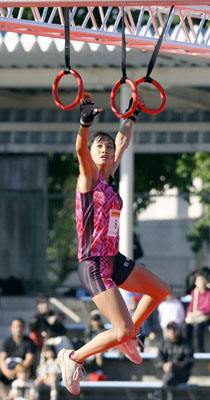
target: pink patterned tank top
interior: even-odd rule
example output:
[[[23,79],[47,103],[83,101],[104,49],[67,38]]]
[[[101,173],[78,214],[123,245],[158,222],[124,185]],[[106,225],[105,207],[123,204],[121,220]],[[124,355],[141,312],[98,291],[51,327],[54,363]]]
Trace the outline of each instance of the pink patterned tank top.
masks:
[[[112,175],[109,179],[109,183],[108,184],[100,171],[98,180],[92,191],[85,193],[80,193],[77,184],[76,197],[76,219],[78,238],[79,243],[78,248],[78,259],[81,261],[89,257],[98,256],[112,256],[118,253],[119,238],[118,231],[120,212],[122,208],[122,200],[118,193]]]

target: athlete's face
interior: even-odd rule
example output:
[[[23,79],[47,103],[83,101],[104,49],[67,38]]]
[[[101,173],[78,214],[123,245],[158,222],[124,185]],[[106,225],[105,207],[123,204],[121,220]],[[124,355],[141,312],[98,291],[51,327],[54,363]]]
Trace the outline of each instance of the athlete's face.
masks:
[[[115,151],[113,141],[106,137],[96,137],[96,138],[93,143],[90,150],[92,158],[95,163],[100,166],[105,166],[105,165],[109,166],[113,163],[115,156]]]

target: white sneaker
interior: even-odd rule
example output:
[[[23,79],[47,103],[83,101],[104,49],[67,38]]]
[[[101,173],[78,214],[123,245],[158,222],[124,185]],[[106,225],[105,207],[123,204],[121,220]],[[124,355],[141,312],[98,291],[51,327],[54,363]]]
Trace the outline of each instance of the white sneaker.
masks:
[[[58,354],[58,359],[61,369],[63,382],[65,386],[69,392],[76,395],[80,393],[80,373],[83,367],[83,363],[78,363],[75,361],[71,360],[69,356],[73,351],[74,350],[70,350],[62,349]]]
[[[131,339],[129,339],[125,342],[117,346],[116,347],[131,361],[137,364],[139,364],[143,362],[142,357],[141,357],[137,348],[137,339],[135,338]]]

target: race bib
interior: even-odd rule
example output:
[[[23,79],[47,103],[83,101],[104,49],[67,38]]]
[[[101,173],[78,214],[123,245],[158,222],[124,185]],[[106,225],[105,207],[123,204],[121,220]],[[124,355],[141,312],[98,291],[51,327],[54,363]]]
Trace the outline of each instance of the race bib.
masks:
[[[120,214],[120,210],[110,210],[109,223],[108,232],[108,236],[115,237],[117,236],[119,225]]]

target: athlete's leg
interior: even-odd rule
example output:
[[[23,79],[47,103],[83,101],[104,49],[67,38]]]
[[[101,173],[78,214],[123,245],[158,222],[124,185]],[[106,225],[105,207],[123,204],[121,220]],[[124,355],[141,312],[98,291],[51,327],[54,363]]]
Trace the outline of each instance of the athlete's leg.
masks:
[[[135,266],[130,274],[124,283],[120,287],[128,291],[144,294],[137,307],[132,317],[135,328],[135,334],[137,333],[141,325],[146,319],[155,309],[164,298],[170,293],[170,289],[168,285],[163,281],[146,268],[139,264],[135,264]]]
[[[100,333],[96,336],[89,342],[74,352],[74,359],[80,363],[88,357],[99,352],[102,352],[119,344],[134,336],[134,326],[130,314],[124,301],[117,287],[114,287],[95,296],[93,300],[103,315],[109,320],[113,327],[112,329],[105,331]]]
[[[113,327],[112,329],[102,332],[96,336],[89,342],[76,351],[63,349],[58,353],[58,358],[62,373],[62,378],[65,386],[72,394],[80,394],[80,385],[79,381],[80,377],[80,372],[82,368],[84,360],[90,356],[104,351],[126,341],[132,343],[127,350],[127,348],[123,352],[130,360],[138,364],[142,361],[136,347],[136,340],[131,339],[134,335],[134,325],[129,312],[122,296],[118,288],[116,286],[99,293],[92,298],[99,309],[111,323]]]

